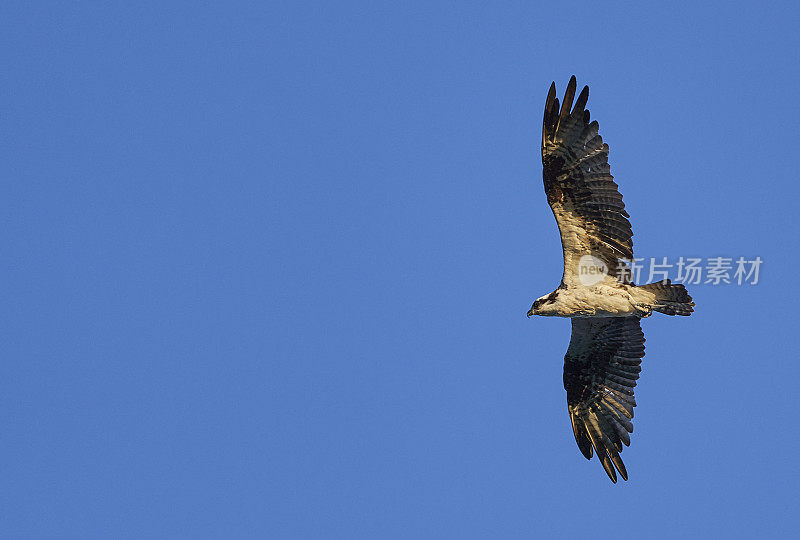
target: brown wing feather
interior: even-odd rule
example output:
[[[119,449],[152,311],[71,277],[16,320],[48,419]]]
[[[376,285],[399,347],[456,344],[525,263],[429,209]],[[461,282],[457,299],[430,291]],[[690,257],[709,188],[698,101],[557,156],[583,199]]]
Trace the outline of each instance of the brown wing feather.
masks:
[[[617,482],[616,467],[623,479],[627,480],[627,472],[619,455],[624,446],[631,444],[629,434],[633,431],[632,418],[635,405],[634,390],[641,368],[641,360],[644,355],[644,337],[638,317],[610,317],[606,318],[573,318],[571,341],[565,357],[564,374],[564,386],[567,392],[567,402],[574,435],[579,448],[587,459],[591,459],[594,450],[612,481]]]
[[[551,84],[544,110],[542,145],[543,177],[546,195],[559,227],[564,255],[564,284],[569,285],[575,283],[577,263],[582,255],[593,255],[605,264],[610,274],[625,282],[630,281],[626,272],[617,272],[625,267],[619,260],[628,261],[633,259],[632,230],[618,186],[613,180],[608,162],[609,147],[598,133],[600,127],[596,121],[590,121],[590,113],[585,108],[588,98],[588,86],[584,87],[572,107],[576,88],[575,76],[570,79],[561,108],[556,97],[555,83]]]

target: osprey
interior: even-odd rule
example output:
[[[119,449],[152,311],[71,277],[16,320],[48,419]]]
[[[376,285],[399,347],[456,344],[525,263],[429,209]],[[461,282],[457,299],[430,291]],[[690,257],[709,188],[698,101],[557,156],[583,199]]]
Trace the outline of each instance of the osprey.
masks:
[[[631,226],[617,185],[613,180],[608,162],[609,148],[598,133],[599,127],[585,108],[589,89],[585,86],[575,102],[576,78],[570,79],[560,108],[554,81],[550,87],[544,110],[542,142],[543,180],[548,203],[556,219],[562,243],[564,266],[561,283],[555,291],[536,300],[527,315],[571,317],[572,323],[571,339],[565,358],[563,379],[574,437],[580,450],[588,460],[595,452],[613,483],[617,482],[617,472],[627,481],[627,472],[619,454],[629,444],[633,426],[634,388],[640,372],[645,340],[639,321],[654,311],[670,315],[691,315],[694,304],[684,286],[667,280],[642,286],[633,284],[627,263],[633,259]]]

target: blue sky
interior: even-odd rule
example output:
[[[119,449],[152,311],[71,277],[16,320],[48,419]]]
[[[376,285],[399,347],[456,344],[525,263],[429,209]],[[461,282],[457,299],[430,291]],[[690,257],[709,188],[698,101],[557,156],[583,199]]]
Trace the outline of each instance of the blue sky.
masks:
[[[797,532],[798,442],[795,284],[800,260],[797,250],[798,11],[788,3],[645,5],[638,3],[344,3],[18,2],[0,8],[0,137],[5,205],[2,213],[4,358],[0,397],[2,472],[0,531],[7,537],[528,538],[546,536],[786,536]],[[561,272],[560,241],[541,186],[541,113],[549,83],[556,80],[560,95],[572,73],[591,88],[588,106],[611,147],[610,163],[631,215],[637,257],[762,257],[758,285],[692,285],[697,311],[691,318],[657,316],[643,322],[647,343],[631,447],[622,453],[631,479],[612,486],[596,459],[586,462],[572,439],[562,384],[562,362],[571,331],[568,320],[524,317],[533,300],[557,287]]]

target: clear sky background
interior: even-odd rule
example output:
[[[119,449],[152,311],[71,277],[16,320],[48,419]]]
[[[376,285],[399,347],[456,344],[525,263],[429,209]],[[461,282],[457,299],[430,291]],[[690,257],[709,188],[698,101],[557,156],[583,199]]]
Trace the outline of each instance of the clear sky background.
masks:
[[[547,536],[776,536],[797,533],[798,442],[797,278],[800,13],[787,2],[657,4],[522,2],[501,3],[7,2],[0,8],[3,358],[0,382],[0,533],[6,537],[529,538]],[[758,285],[690,286],[698,311],[690,318],[656,316],[643,322],[647,343],[631,446],[622,453],[631,479],[612,486],[597,460],[585,461],[573,440],[561,379],[570,327],[568,320],[524,317],[533,300],[558,286],[562,264],[558,232],[542,191],[540,149],[542,106],[552,79],[562,93],[571,74],[591,88],[588,106],[611,147],[611,165],[632,218],[637,257],[762,257]]]

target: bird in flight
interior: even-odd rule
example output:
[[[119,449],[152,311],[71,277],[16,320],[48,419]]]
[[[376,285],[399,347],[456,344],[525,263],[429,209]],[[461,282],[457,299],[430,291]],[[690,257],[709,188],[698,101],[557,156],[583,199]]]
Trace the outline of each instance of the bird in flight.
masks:
[[[527,315],[570,317],[572,321],[571,339],[565,357],[563,379],[574,436],[580,450],[588,460],[596,453],[610,479],[616,484],[617,472],[627,481],[628,475],[619,453],[629,444],[633,426],[634,388],[640,373],[645,341],[639,320],[656,312],[672,315],[690,315],[695,305],[684,286],[666,280],[641,286],[634,285],[628,263],[633,260],[632,230],[618,186],[613,180],[608,161],[609,148],[598,133],[599,127],[585,108],[589,89],[585,86],[575,101],[576,78],[570,78],[561,106],[556,95],[555,83],[551,84],[544,109],[542,143],[543,181],[548,203],[556,219],[562,243],[564,268],[560,285],[555,291],[536,300]]]

